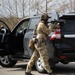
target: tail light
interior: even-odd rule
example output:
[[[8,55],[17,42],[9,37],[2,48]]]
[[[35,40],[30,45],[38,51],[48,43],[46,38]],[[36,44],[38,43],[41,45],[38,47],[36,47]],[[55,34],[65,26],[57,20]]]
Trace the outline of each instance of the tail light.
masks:
[[[59,57],[62,59],[65,59],[67,57],[63,55]]]
[[[59,39],[61,38],[61,34],[60,29],[55,29],[55,30],[51,36],[50,35],[50,40]]]

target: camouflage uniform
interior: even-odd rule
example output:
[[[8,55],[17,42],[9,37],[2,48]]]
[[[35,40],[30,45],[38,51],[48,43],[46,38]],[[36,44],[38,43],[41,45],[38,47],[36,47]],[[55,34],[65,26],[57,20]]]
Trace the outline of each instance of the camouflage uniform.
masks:
[[[52,30],[54,26],[52,23],[47,29],[46,25],[45,25],[43,20],[40,20],[42,21],[38,24],[37,29],[37,37],[36,37],[38,40],[38,42],[34,44],[35,48],[35,49],[29,62],[28,63],[26,70],[26,72],[31,72],[31,68],[35,62],[36,62],[39,57],[41,58],[43,65],[44,69],[49,73],[52,73],[52,71],[48,62],[49,59],[46,46],[45,42],[47,39],[48,33],[49,35]]]

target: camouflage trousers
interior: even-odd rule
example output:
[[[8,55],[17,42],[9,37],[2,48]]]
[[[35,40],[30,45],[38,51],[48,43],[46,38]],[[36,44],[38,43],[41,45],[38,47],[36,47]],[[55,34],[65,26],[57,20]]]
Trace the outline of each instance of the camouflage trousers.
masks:
[[[42,46],[38,47],[38,44],[35,44],[35,49],[32,55],[32,56],[29,61],[27,65],[26,72],[31,72],[31,69],[32,67],[38,59],[40,57],[43,64],[44,69],[49,73],[53,72],[52,71],[48,62],[49,59],[46,47],[44,43],[39,44]]]

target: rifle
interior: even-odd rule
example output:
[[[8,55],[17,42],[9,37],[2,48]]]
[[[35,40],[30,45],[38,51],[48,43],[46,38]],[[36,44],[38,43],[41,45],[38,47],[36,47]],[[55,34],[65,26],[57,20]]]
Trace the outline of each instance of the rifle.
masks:
[[[60,23],[65,23],[67,21],[60,19],[62,20],[55,20],[48,23],[51,23],[55,24]]]

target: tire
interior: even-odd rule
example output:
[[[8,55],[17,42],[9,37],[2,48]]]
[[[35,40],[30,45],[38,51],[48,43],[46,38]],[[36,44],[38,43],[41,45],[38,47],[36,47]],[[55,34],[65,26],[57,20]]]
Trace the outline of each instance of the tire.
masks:
[[[11,59],[13,58],[9,55],[10,56],[1,56],[0,59],[0,65],[3,67],[12,67],[18,62],[16,61]]]
[[[45,72],[45,68],[44,70],[43,65],[40,58],[36,61],[35,66],[37,71],[41,73],[44,73]],[[54,68],[56,63],[55,63],[51,61],[49,61],[49,66],[50,64],[51,68]]]
[[[45,68],[44,70],[43,65],[40,58],[36,61],[35,66],[38,72],[42,73],[45,72]]]

